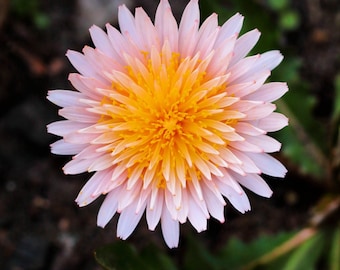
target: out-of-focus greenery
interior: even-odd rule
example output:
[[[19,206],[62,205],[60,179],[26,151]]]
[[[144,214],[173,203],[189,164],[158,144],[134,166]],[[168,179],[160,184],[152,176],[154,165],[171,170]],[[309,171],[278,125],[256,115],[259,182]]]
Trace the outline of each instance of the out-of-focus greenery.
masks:
[[[95,257],[101,266],[108,270],[121,270],[125,269],[134,270],[142,269],[149,270],[173,270],[177,269],[190,270],[204,269],[215,270],[248,270],[252,269],[271,270],[299,270],[304,269],[308,270],[317,269],[321,262],[325,269],[335,270],[339,269],[340,251],[340,228],[333,230],[325,230],[314,232],[303,231],[309,237],[299,243],[299,238],[304,235],[297,232],[287,232],[272,236],[268,236],[264,235],[249,243],[245,243],[236,238],[231,238],[219,252],[214,254],[208,250],[205,246],[194,237],[189,237],[183,254],[181,254],[183,260],[181,265],[175,265],[164,252],[153,246],[149,246],[143,249],[138,252],[131,244],[121,241],[100,248],[95,252]]]
[[[138,252],[126,242],[118,242],[104,247],[96,251],[96,260],[107,269],[241,269],[284,269],[288,270],[309,269],[323,269],[340,270],[340,220],[335,216],[335,222],[325,225],[325,221],[331,216],[334,220],[334,214],[340,207],[339,183],[340,145],[340,73],[334,80],[335,89],[334,110],[331,119],[320,121],[311,114],[316,103],[316,97],[311,93],[310,86],[303,78],[300,73],[302,61],[294,47],[286,48],[282,40],[286,34],[299,28],[300,24],[300,16],[293,6],[291,0],[265,0],[261,1],[219,0],[200,1],[202,19],[215,12],[219,15],[220,24],[224,23],[229,17],[238,12],[245,16],[243,33],[257,27],[263,33],[257,46],[253,49],[253,53],[259,53],[273,49],[280,49],[285,57],[283,63],[272,73],[271,80],[288,82],[290,91],[277,104],[279,110],[290,118],[290,126],[275,134],[283,145],[283,153],[299,172],[317,181],[320,185],[324,185],[326,191],[321,201],[315,203],[315,211],[305,228],[292,232],[283,232],[277,235],[263,235],[249,243],[244,243],[235,238],[226,243],[218,252],[209,252],[203,244],[191,237],[187,241],[183,262],[180,266],[171,261],[167,255],[158,249],[151,247]],[[332,139],[331,145],[325,138]]]
[[[33,22],[36,27],[40,29],[45,29],[49,26],[50,22],[50,21],[47,15],[42,12],[41,13],[40,4],[39,6],[40,2],[39,0],[10,0],[10,9],[12,12],[18,16],[23,17]]]

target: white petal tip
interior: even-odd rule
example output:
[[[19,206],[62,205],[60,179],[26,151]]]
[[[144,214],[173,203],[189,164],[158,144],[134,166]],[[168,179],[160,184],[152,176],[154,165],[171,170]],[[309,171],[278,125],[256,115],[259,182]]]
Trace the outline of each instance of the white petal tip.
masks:
[[[126,240],[128,238],[125,236],[123,236],[119,234],[117,234],[117,237],[123,240]]]
[[[104,224],[97,222],[97,226],[103,228],[105,228],[106,224]]]
[[[170,249],[175,248],[179,247],[178,246],[178,244],[173,244],[167,243],[167,245]]]

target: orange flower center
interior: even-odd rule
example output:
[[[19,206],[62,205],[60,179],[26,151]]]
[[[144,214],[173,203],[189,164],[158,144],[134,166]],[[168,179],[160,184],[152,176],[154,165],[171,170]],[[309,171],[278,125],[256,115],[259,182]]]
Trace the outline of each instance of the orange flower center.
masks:
[[[198,54],[191,58],[182,59],[178,53],[172,53],[166,43],[159,53],[155,48],[148,54],[144,52],[141,58],[134,58],[128,55],[124,55],[127,65],[125,73],[112,71],[112,89],[102,101],[102,116],[98,124],[109,127],[108,135],[111,139],[108,149],[113,159],[113,164],[120,164],[128,168],[130,185],[141,178],[144,182],[144,188],[153,183],[162,189],[167,185],[174,192],[175,186],[180,183],[182,187],[186,187],[186,181],[199,180],[202,174],[210,180],[212,174],[220,174],[217,168],[219,161],[219,149],[226,146],[227,142],[224,134],[234,131],[230,124],[240,117],[237,113],[228,111],[227,107],[238,100],[233,97],[228,97],[226,91],[226,83],[227,75],[211,79],[207,74],[207,67],[211,58],[201,60]]]

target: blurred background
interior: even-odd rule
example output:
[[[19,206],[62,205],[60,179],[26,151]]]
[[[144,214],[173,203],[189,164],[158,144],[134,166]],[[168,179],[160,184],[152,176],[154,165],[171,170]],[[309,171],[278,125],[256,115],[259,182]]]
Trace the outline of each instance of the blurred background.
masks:
[[[243,33],[257,27],[262,33],[259,43],[251,53],[259,53],[272,49],[279,49],[285,57],[284,61],[272,74],[271,81],[288,81],[290,90],[283,99],[277,102],[278,109],[290,118],[290,126],[274,135],[283,143],[282,151],[275,156],[283,162],[289,171],[285,179],[265,178],[275,194],[269,199],[261,198],[248,192],[253,210],[243,215],[227,204],[226,211],[227,222],[223,224],[211,219],[207,231],[199,234],[188,224],[181,226],[180,247],[171,251],[165,246],[159,228],[154,232],[149,232],[143,218],[136,230],[126,242],[116,239],[116,217],[104,229],[96,227],[96,215],[103,197],[83,209],[78,207],[73,200],[90,175],[68,176],[63,175],[61,168],[71,158],[51,155],[49,145],[58,138],[46,133],[46,125],[58,119],[57,107],[45,100],[48,89],[71,89],[67,74],[75,71],[66,59],[65,54],[68,49],[80,51],[84,45],[93,46],[87,29],[94,24],[102,27],[108,22],[117,26],[117,7],[124,2],[130,9],[141,5],[153,19],[158,0],[0,0],[0,260],[0,269],[11,270],[72,269],[173,269],[340,269],[340,181],[339,177],[340,151],[340,4],[338,0],[216,0],[200,0],[202,20],[213,12],[219,13],[220,25],[237,11],[245,16]],[[187,2],[171,0],[170,4],[178,20]]]

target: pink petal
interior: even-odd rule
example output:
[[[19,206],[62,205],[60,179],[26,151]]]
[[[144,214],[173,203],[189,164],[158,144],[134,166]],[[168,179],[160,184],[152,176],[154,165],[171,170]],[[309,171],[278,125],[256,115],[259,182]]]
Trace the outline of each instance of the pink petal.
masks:
[[[65,142],[63,139],[61,139],[51,144],[51,151],[53,154],[64,155],[72,155],[77,154],[83,150],[87,145],[88,144],[74,144]]]
[[[179,238],[179,222],[176,220],[172,219],[172,218],[169,211],[165,208],[164,208],[162,212],[161,221],[161,227],[164,239],[169,248],[173,248],[178,246]]]
[[[124,240],[127,239],[136,227],[140,220],[144,212],[145,211],[139,211],[137,214],[135,210],[137,205],[137,202],[135,201],[123,210],[119,218],[117,226],[117,237],[118,237]],[[144,208],[145,210],[145,205]]]
[[[171,218],[175,220],[177,220],[178,213],[178,209],[176,209],[176,205],[175,207],[173,196],[168,189],[165,189],[164,194],[166,208],[164,208],[163,206],[163,213],[167,208],[167,211],[171,214]]]
[[[72,175],[82,173],[88,171],[88,169],[92,163],[94,161],[90,159],[73,159],[67,163],[63,168],[64,173],[66,174],[70,174]]]
[[[138,200],[136,199],[139,195],[141,193],[142,181],[140,181],[130,189],[126,189],[125,192],[120,195],[118,205],[118,212],[122,212],[129,207],[129,205],[136,203],[136,207],[137,207]],[[134,212],[136,212],[136,208],[135,208]]]
[[[259,54],[257,55],[255,55],[244,58],[239,61],[234,65],[227,70],[230,72],[229,83],[233,82],[233,81],[241,76],[245,73],[253,66],[260,56]]]
[[[108,37],[117,56],[116,60],[121,63],[123,62],[123,58],[122,57],[124,53],[127,53],[132,56],[140,56],[140,54],[136,52],[135,48],[133,47],[131,43],[126,40],[118,30],[111,25],[110,24],[106,24],[107,31],[108,35]]]
[[[110,183],[106,186],[104,191],[102,192],[105,194],[117,188],[124,188],[125,191],[126,187],[124,186],[123,186],[126,182],[128,175],[129,174],[125,171],[115,173],[118,167],[118,165],[115,169],[111,169],[110,167],[111,176],[110,180],[111,179]],[[119,211],[119,210],[120,209],[116,210]]]
[[[245,193],[244,192],[242,188],[239,184],[230,174],[230,170],[225,169],[223,172],[224,173],[223,177],[219,177],[217,178],[218,180],[232,188],[233,190],[239,194]],[[212,186],[207,186],[210,187]],[[215,193],[216,195],[216,192]]]
[[[212,32],[216,32],[214,31],[219,28],[218,25],[218,17],[216,13],[214,13],[211,15],[206,19],[205,20],[200,27],[199,32],[199,42],[201,39],[203,40],[207,38]],[[212,43],[214,43],[213,41]]]
[[[227,69],[231,58],[232,58],[234,48],[236,40],[236,35],[235,35],[223,40],[219,46],[215,43],[214,50],[214,54],[212,59],[207,69],[207,74],[209,74],[212,78],[225,75]]]
[[[85,133],[81,133],[76,131],[75,132],[69,133],[64,136],[64,140],[69,143],[80,144],[85,144],[90,143],[98,137],[98,134]]]
[[[84,159],[90,159],[97,158],[99,156],[103,155],[103,153],[98,151],[97,150],[98,146],[96,145],[89,145],[86,147],[80,152],[76,155],[74,156],[75,158]]]
[[[77,122],[73,121],[66,120],[62,120],[60,121],[54,122],[46,126],[49,133],[60,136],[63,136],[76,131],[77,130],[84,128],[88,126],[88,124],[84,123]]]
[[[270,70],[262,69],[264,70],[254,70],[251,68],[244,73],[233,81],[231,85],[238,84],[242,84],[247,82],[251,82],[256,85],[256,88],[251,90],[248,90],[246,87],[244,90],[242,95],[246,95],[258,89],[270,75]]]
[[[279,151],[281,147],[281,143],[276,140],[273,138],[266,135],[262,135],[254,136],[244,135],[245,139],[250,143],[256,145],[260,148],[265,152],[270,153],[274,152]]]
[[[238,122],[234,127],[237,133],[247,134],[248,135],[255,136],[267,133],[264,130],[260,129],[257,127],[247,122]]]
[[[148,203],[146,211],[146,216],[148,227],[149,229],[153,231],[157,225],[161,217],[162,212],[168,210],[163,210],[164,197],[162,192],[159,192],[159,194],[156,198],[155,205],[153,209],[151,209],[150,204],[150,202]]]
[[[257,100],[267,102],[272,102],[278,99],[284,95],[288,90],[288,87],[286,83],[276,82],[271,82],[265,84],[255,92],[250,94],[243,98],[250,100]]]
[[[280,64],[283,59],[283,57],[282,55],[279,51],[275,50],[271,50],[273,51],[268,51],[262,54],[261,55],[261,56],[254,66],[253,67],[254,70],[260,70],[267,69],[272,70]]]
[[[188,220],[187,219],[189,211],[189,199],[190,195],[188,190],[187,189],[183,189],[182,194],[182,200],[180,209],[178,209],[177,218],[178,221],[183,224],[184,223]]]
[[[107,35],[102,29],[95,25],[94,25],[89,29],[91,37],[96,48],[97,48],[108,56],[115,59],[117,58],[117,54],[115,52],[109,39]]]
[[[242,27],[244,17],[238,13],[235,14],[235,15],[230,18],[222,25],[215,43],[215,48],[220,47],[222,43],[223,42],[233,36],[238,35]]]
[[[96,157],[93,161],[93,162],[88,169],[89,172],[98,171],[104,170],[109,168],[113,166],[113,159],[110,155],[106,154],[103,154],[103,155]]]
[[[193,199],[201,210],[203,214],[204,214],[206,219],[209,218],[209,214],[205,203],[204,201],[203,194],[202,197],[200,197],[197,191],[197,187],[199,184],[200,193],[202,193],[201,188],[201,184],[200,184],[197,179],[197,183],[195,187],[194,183],[189,182],[187,185],[188,191],[191,193],[188,193],[188,200]],[[190,211],[190,207],[191,203],[188,201],[189,203],[189,213]],[[206,180],[209,181],[211,180]]]
[[[107,176],[107,172],[97,172],[88,180],[79,193],[75,201],[78,205],[82,207],[87,205],[99,197],[100,193],[99,194],[98,192],[96,196],[93,196],[98,187],[106,176]]]
[[[263,102],[259,101],[241,100],[240,101],[235,103],[231,105],[228,109],[230,109],[241,112],[246,112],[252,109],[263,105]]]
[[[272,196],[272,191],[265,181],[258,175],[256,174],[248,174],[245,176],[241,176],[237,174],[233,174],[233,177],[241,184],[245,187],[257,194],[264,197],[268,198]]]
[[[244,138],[235,132],[224,132],[226,133],[222,133],[220,136],[224,139],[228,141],[244,141]]]
[[[265,153],[261,154],[252,153],[248,153],[248,155],[254,162],[259,169],[265,174],[270,175],[276,177],[284,177],[287,171],[287,169],[277,160],[271,156]]]
[[[175,177],[175,172],[172,171],[172,175],[170,178],[170,180],[168,184],[167,182],[167,187],[172,194],[173,192],[173,201],[176,208],[176,209],[180,209],[182,204],[182,193],[183,189],[181,185],[177,180],[176,175]],[[169,186],[174,186],[170,188],[169,187]]]
[[[231,164],[228,166],[228,170],[229,168],[230,170],[239,174],[243,176],[247,174],[246,173],[242,167],[242,163],[241,165],[237,164]]]
[[[243,191],[241,194],[235,191],[234,189],[227,185],[219,181],[216,181],[216,183],[221,192],[231,203],[236,209],[242,213],[246,213],[245,212],[250,210],[251,209],[250,205],[249,200],[246,194]]]
[[[277,131],[288,125],[288,118],[282,114],[274,112],[264,118],[260,119],[256,121],[253,121],[253,125],[255,125],[259,128],[264,130],[268,132],[272,132]]]
[[[260,147],[249,142],[245,140],[246,141],[235,141],[229,142],[229,146],[230,146],[238,150],[246,152],[253,152],[260,153],[264,151],[260,148]]]
[[[145,12],[142,8],[136,8],[135,14],[135,18],[136,30],[140,37],[141,42],[143,45],[142,49],[146,51],[150,51],[153,45],[154,46],[159,50],[160,50],[160,41],[158,37],[157,32],[150,18]]]
[[[276,108],[277,107],[273,104],[269,103],[270,104],[264,104],[260,106],[255,107],[245,112],[246,116],[241,120],[244,121],[254,120],[266,117],[272,113]]]
[[[98,181],[97,187],[94,189],[92,194],[91,195],[92,197],[96,197],[102,194],[106,194],[107,192],[113,190],[109,187],[112,185],[111,177],[111,170],[107,169],[109,170],[98,171],[98,172],[94,174],[99,178]],[[103,173],[100,173],[101,172]]]
[[[83,75],[87,77],[92,77],[97,78],[98,76],[98,74],[94,67],[88,63],[88,62],[84,55],[78,52],[72,50],[68,50],[66,54],[66,55],[73,66]]]
[[[244,58],[256,44],[261,34],[257,29],[253,29],[255,30],[250,31],[243,35],[236,41],[234,53],[235,53],[231,60],[230,65],[231,66],[232,66],[237,63],[240,59]]]
[[[191,58],[197,41],[197,37],[199,25],[200,15],[198,3],[198,0],[191,0],[186,7],[183,12],[182,18],[179,27],[179,51],[182,57],[184,58],[188,56]],[[187,41],[190,40],[190,42]]]
[[[195,50],[195,53],[200,52],[201,58],[205,60],[206,57],[211,51],[214,45],[216,37],[217,37],[219,28],[218,29],[217,14],[213,14],[205,20],[201,26],[198,33],[198,38]]]
[[[70,120],[73,121],[85,123],[94,123],[98,121],[100,116],[99,116],[95,114],[91,113],[84,108],[80,107],[67,107],[59,110],[59,115],[64,117],[65,118]]]
[[[113,70],[120,71],[125,71],[125,70],[124,66],[120,64],[120,63],[104,54],[100,51],[98,49],[94,49],[88,46],[84,46],[83,51],[84,55],[88,63],[88,65],[92,66],[94,69],[98,71],[98,75],[95,78],[102,82],[106,85],[110,85],[113,83],[104,74],[109,73]]]
[[[140,212],[140,211],[144,212],[145,209],[149,198],[151,193],[151,189],[142,190],[144,189],[142,189],[139,193],[139,198],[137,200],[137,205],[135,210],[136,212]]]
[[[80,99],[82,99],[86,98],[86,96],[80,93],[75,91],[65,90],[52,90],[48,92],[47,100],[48,99],[49,100],[60,107],[79,106],[83,106],[85,105],[80,102]]]
[[[192,198],[190,199],[189,200],[189,209],[188,218],[191,223],[197,231],[198,232],[200,232],[206,230],[207,226],[207,219],[201,209]]]
[[[135,19],[130,11],[125,5],[120,5],[118,11],[118,20],[120,28],[120,30],[123,36],[124,36],[129,40],[133,41],[136,45],[140,45],[141,43],[138,37],[139,37],[138,32],[137,34],[135,23]]]
[[[251,67],[233,82],[236,83],[240,83],[252,80],[258,80],[258,78],[264,76],[261,74],[267,74],[268,77],[270,75],[270,71],[274,68],[281,62],[283,58],[279,51],[270,51],[265,53],[260,55],[260,56],[257,60]]]
[[[106,195],[105,199],[102,204],[99,210],[97,218],[97,225],[103,228],[105,227],[115,214],[117,210],[118,203],[117,198],[117,194],[119,190],[120,189],[114,189]]]
[[[221,159],[222,157],[227,163],[238,164],[242,164],[242,161],[238,159],[228,147],[222,147],[217,150],[220,152]]]
[[[144,170],[144,167],[142,166],[135,166],[129,174],[130,175],[127,184],[127,189],[132,189],[132,188],[137,182],[138,181],[142,181],[141,176]]]
[[[96,88],[106,88],[107,86],[103,83],[93,78],[88,78],[75,73],[71,73],[69,76],[69,79],[72,84],[77,90],[81,92],[88,97],[94,100],[98,100],[101,101],[102,99],[102,95],[95,91]]]
[[[173,15],[169,4],[167,0],[161,0],[156,12],[155,21],[155,27],[159,35],[159,37],[161,44],[164,44],[167,39],[169,43],[172,51],[178,51],[178,28],[176,20]]]
[[[235,81],[233,82],[237,85],[232,85],[227,88],[228,89],[230,94],[234,94],[237,97],[243,97],[249,94],[252,93],[261,87],[265,81],[266,81],[270,74],[270,72],[265,70],[256,74],[256,76],[253,76],[246,79],[250,81],[247,87],[243,87],[237,88],[238,84],[235,83],[241,83],[241,87],[247,83],[242,83],[243,79],[245,79],[243,76]]]
[[[247,155],[248,154],[235,150],[233,150],[233,152],[241,161],[242,159],[242,164],[239,166],[247,173],[255,173],[260,174],[261,172],[261,171],[255,164]]]
[[[225,221],[224,214],[224,207],[225,203],[222,203],[220,199],[206,186],[212,183],[207,183],[203,182],[205,183],[202,186],[204,195],[204,199],[206,203],[208,210],[211,215],[222,223]]]

